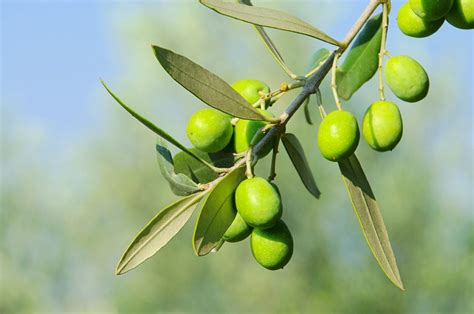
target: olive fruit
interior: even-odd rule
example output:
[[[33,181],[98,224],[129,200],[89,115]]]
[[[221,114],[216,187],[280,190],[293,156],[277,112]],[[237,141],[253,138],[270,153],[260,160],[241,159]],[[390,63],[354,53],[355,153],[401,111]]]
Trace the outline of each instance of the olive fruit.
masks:
[[[266,94],[270,92],[270,88],[264,83],[258,80],[246,79],[244,80],[239,80],[232,84],[232,86],[248,103],[252,105],[256,103],[261,97],[260,93],[262,92]]]
[[[242,181],[237,188],[235,194],[235,204],[238,212],[248,225],[258,228],[268,228],[273,226],[280,218],[282,214],[282,208],[280,196],[273,186],[266,180],[260,177],[254,177]]]
[[[360,137],[357,120],[350,112],[344,111],[333,111],[324,118],[319,127],[318,136],[318,145],[322,155],[327,159],[331,161],[338,161],[350,156],[354,153],[358,145]]]
[[[427,95],[429,88],[429,78],[423,67],[414,59],[408,56],[396,56],[390,58],[387,62],[385,68],[385,77],[390,88],[397,97],[408,102],[416,102],[422,100]]]
[[[452,25],[458,28],[463,29],[474,29],[474,0],[455,0],[453,6],[451,10],[446,17],[447,21]]]
[[[425,20],[430,21],[438,20],[446,16],[452,7],[454,0],[409,0],[410,8],[411,6],[412,11],[420,17]]]
[[[405,35],[413,37],[426,37],[436,32],[442,25],[444,21],[444,18],[438,19],[440,20],[430,21],[426,20],[420,17],[412,11],[409,1],[400,8],[397,17],[397,21],[399,28]]]
[[[371,148],[378,151],[385,151],[392,150],[398,143],[402,137],[403,127],[401,115],[397,105],[392,102],[386,101],[376,101],[368,108],[364,116],[362,131],[364,138]]]
[[[243,219],[238,212],[236,215],[232,223],[226,231],[223,237],[224,240],[228,242],[237,242],[243,240],[249,236],[252,231],[252,229]]]
[[[272,228],[266,229],[253,229],[251,236],[251,247],[252,253],[257,262],[264,267],[270,270],[275,270],[283,268],[290,260],[293,252],[293,241],[292,236],[287,226],[283,221],[279,220]]]
[[[236,124],[234,130],[234,149],[236,153],[240,153],[244,152],[248,150],[252,141],[252,140],[259,130],[263,128],[268,122],[263,121],[245,120],[240,119]],[[269,146],[264,148],[259,154],[260,158],[268,154],[272,148],[272,145],[267,145]],[[273,117],[273,115],[269,112],[261,109],[257,109],[261,114],[267,117]],[[263,133],[260,133],[256,139],[256,143],[263,137]]]
[[[188,122],[187,127],[187,135],[192,144],[201,151],[213,153],[220,151],[226,147],[232,138],[233,130],[229,115],[213,109],[203,109],[194,113]]]

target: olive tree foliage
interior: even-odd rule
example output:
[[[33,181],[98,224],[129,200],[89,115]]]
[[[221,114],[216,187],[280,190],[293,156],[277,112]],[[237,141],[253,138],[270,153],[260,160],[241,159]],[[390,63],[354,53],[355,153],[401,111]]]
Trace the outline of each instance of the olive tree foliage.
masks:
[[[154,255],[172,239],[190,219],[194,211],[199,211],[193,236],[193,248],[196,256],[203,256],[219,250],[225,242],[222,237],[236,216],[231,202],[227,202],[245,176],[251,177],[259,159],[259,154],[270,145],[272,150],[269,180],[273,180],[277,174],[277,157],[280,141],[285,149],[304,186],[314,198],[319,198],[321,194],[304,152],[305,143],[301,143],[297,134],[286,133],[286,127],[298,110],[303,109],[309,124],[313,122],[308,109],[310,97],[316,97],[321,118],[325,119],[328,114],[323,102],[319,88],[326,76],[331,76],[331,88],[337,110],[342,111],[341,99],[348,100],[378,72],[380,100],[385,101],[382,73],[384,58],[387,54],[386,43],[391,5],[389,0],[371,0],[363,12],[344,38],[339,40],[299,18],[277,10],[253,6],[249,0],[242,0],[234,3],[217,0],[199,0],[202,4],[222,15],[253,25],[274,58],[291,80],[262,95],[259,103],[250,104],[222,78],[184,56],[164,47],[153,45],[152,50],[157,60],[168,74],[185,89],[209,106],[239,119],[262,121],[268,123],[253,140],[247,152],[238,154],[226,152],[210,154],[186,147],[164,130],[131,108],[103,82],[102,83],[112,97],[129,113],[159,137],[156,146],[158,161],[161,173],[168,182],[173,193],[182,197],[157,213],[132,241],[117,264],[116,274],[122,274],[133,269]],[[342,178],[366,241],[383,273],[399,289],[404,290],[396,259],[378,203],[359,159],[353,152],[348,156],[337,160]],[[321,49],[315,55],[312,69],[306,74],[295,74],[285,62],[284,58],[264,28],[271,28],[306,36],[330,44],[334,49]],[[282,95],[293,90],[300,91],[284,111],[277,117],[264,116],[258,109],[260,102],[277,102]],[[173,157],[165,142],[170,143],[182,151]],[[201,173],[206,180],[195,180],[194,173]],[[382,7],[382,13],[374,15],[377,7]],[[339,59],[345,55],[344,61],[339,66]]]

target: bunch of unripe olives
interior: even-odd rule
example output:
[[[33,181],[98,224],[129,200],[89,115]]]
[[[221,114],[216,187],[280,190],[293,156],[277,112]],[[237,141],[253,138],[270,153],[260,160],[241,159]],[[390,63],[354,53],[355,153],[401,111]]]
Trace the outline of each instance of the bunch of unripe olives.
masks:
[[[290,232],[285,223],[281,220],[282,208],[281,196],[276,185],[260,177],[251,177],[241,182],[235,192],[235,204],[236,215],[232,223],[222,238],[228,242],[236,242],[244,240],[250,235],[251,250],[257,262],[267,269],[274,270],[282,268],[289,262],[293,251],[293,240]],[[252,142],[256,143],[263,137],[263,133],[259,132],[266,125],[266,121],[259,121],[236,119],[225,113],[214,109],[203,109],[193,114],[187,125],[187,134],[190,141],[197,149],[209,153],[215,153],[221,151],[232,151],[237,154],[245,152],[249,149]],[[263,116],[273,116],[270,112],[266,110],[269,104],[265,101],[264,96],[270,92],[269,86],[257,80],[241,80],[234,83],[232,87],[251,105],[256,106]],[[262,157],[268,154],[272,149],[271,144],[268,148],[264,147],[258,156]]]
[[[455,27],[462,29],[474,29],[474,0],[410,0],[402,6],[398,13],[397,19],[398,25],[401,31],[408,36],[421,38],[429,36],[436,32],[443,24],[445,20]]]
[[[358,124],[355,116],[348,111],[333,111],[325,117],[320,125],[318,135],[318,145],[322,155],[330,161],[339,161],[348,157],[354,153],[359,143],[360,135]],[[380,100],[371,104],[365,113],[363,120],[362,133],[365,140],[372,149],[382,152],[394,149],[401,139],[403,131],[402,118],[398,107],[394,102]],[[429,78],[423,67],[415,60],[408,56],[391,56],[385,66],[385,78],[389,87],[398,98],[407,102],[416,102],[422,100],[427,95],[429,88]]]
[[[474,29],[474,0],[410,0],[400,8],[397,19],[399,28],[404,34],[414,37],[426,37],[437,31],[446,20],[455,27],[463,29]],[[357,120],[351,113],[342,110],[332,112],[325,117],[319,127],[318,140],[319,149],[325,158],[332,161],[339,161],[348,157],[354,153],[359,143],[360,135]],[[378,151],[384,151],[393,150],[400,140],[403,132],[403,125],[401,115],[397,105],[389,101],[381,100],[373,103],[367,110],[363,118],[362,135],[370,147]],[[429,78],[423,67],[415,59],[402,55],[390,57],[385,66],[384,74],[386,82],[395,96],[406,102],[417,102],[426,97],[429,89]]]

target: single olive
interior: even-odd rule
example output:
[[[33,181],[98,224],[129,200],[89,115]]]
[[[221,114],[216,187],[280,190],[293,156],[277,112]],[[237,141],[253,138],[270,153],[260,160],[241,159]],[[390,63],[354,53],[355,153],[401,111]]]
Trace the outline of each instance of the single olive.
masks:
[[[474,29],[474,0],[454,0],[453,6],[451,10],[446,17],[447,21],[452,25],[458,28],[463,29]]]
[[[452,7],[454,0],[409,0],[410,6],[413,12],[423,19],[429,21],[438,20],[446,16]]]
[[[240,153],[244,152],[248,150],[252,141],[252,140],[259,130],[263,128],[268,123],[264,121],[244,120],[240,119],[236,124],[234,130],[234,149],[236,153]],[[259,153],[258,156],[261,158],[265,156],[270,152],[273,147],[270,142],[270,145],[266,145]],[[270,112],[260,109],[256,109],[263,115],[267,117],[274,117]],[[262,133],[260,133],[255,140],[255,144],[265,135]]]
[[[420,17],[412,11],[409,1],[400,8],[397,16],[397,20],[399,28],[404,34],[408,36],[421,38],[429,36],[437,31],[441,27],[444,22],[444,18],[432,21],[426,20]]]
[[[192,144],[201,151],[212,153],[220,151],[226,147],[232,138],[233,130],[229,115],[213,109],[202,109],[193,114],[187,125],[187,135]]]
[[[389,59],[386,64],[384,73],[388,84],[393,93],[399,98],[408,102],[416,102],[425,98],[429,90],[429,78],[423,67],[414,59],[408,56],[396,56]]]
[[[352,155],[355,151],[358,145],[360,137],[357,120],[350,112],[344,111],[333,111],[324,118],[319,127],[318,136],[318,145],[322,155],[327,159],[331,161],[339,161]]]
[[[385,151],[392,150],[399,142],[402,136],[403,130],[403,125],[401,115],[397,105],[392,102],[386,101],[376,101],[368,108],[364,116],[362,131],[364,138],[371,148],[378,151]]]
[[[273,186],[266,180],[260,177],[254,177],[242,181],[237,188],[235,194],[235,202],[237,210],[240,215],[248,225],[257,228],[268,228],[273,226],[280,218],[282,214],[282,208],[280,196]]]
[[[236,242],[241,241],[248,237],[252,231],[252,229],[243,219],[238,212],[236,215],[232,223],[224,234],[223,239],[228,242]]]
[[[266,94],[270,92],[270,88],[264,83],[258,80],[248,79],[240,80],[232,84],[232,86],[249,104],[254,105],[261,97],[261,92]]]
[[[270,270],[275,270],[283,268],[290,260],[293,252],[293,238],[287,226],[283,221],[279,220],[272,228],[266,229],[253,229],[251,236],[251,247],[252,253],[257,262],[264,267]]]

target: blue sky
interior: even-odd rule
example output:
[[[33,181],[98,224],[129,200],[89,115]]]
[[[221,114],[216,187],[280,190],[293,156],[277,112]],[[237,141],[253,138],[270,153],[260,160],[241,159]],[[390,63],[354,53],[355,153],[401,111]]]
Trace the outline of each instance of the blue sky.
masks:
[[[2,26],[2,45],[1,56],[3,63],[1,86],[2,90],[2,105],[9,108],[49,124],[52,129],[65,131],[86,125],[89,120],[83,104],[88,103],[97,87],[100,75],[111,75],[114,70],[114,59],[110,58],[111,52],[111,43],[107,40],[106,13],[107,5],[94,1],[54,2],[32,1],[28,2],[18,1],[2,2],[1,22]]]
[[[40,122],[53,132],[67,135],[88,126],[92,121],[90,112],[85,104],[93,103],[101,89],[98,83],[100,77],[107,78],[112,77],[121,71],[122,62],[114,51],[118,49],[116,37],[112,36],[115,26],[112,16],[129,16],[133,9],[157,4],[161,2],[143,1],[71,1],[34,1],[2,0],[1,5],[1,36],[2,40],[1,55],[2,64],[1,77],[1,104],[4,110],[15,111]],[[461,37],[468,33],[455,30],[451,27],[444,27],[432,40],[423,41],[423,45],[433,57],[432,60],[444,60],[445,50],[439,49],[439,45],[448,46],[459,45]],[[329,33],[339,36],[344,33],[353,18],[344,20]],[[463,69],[464,73],[466,86],[472,86],[472,75],[468,67]],[[402,38],[399,30],[394,27],[389,39],[397,42]],[[408,47],[421,41],[403,37]],[[453,50],[456,58],[465,55],[466,51]],[[347,7],[360,5],[358,1],[346,1]],[[472,32],[470,38],[470,50],[472,53]],[[402,2],[396,1],[395,10]],[[469,43],[464,42],[465,47],[469,47]]]

